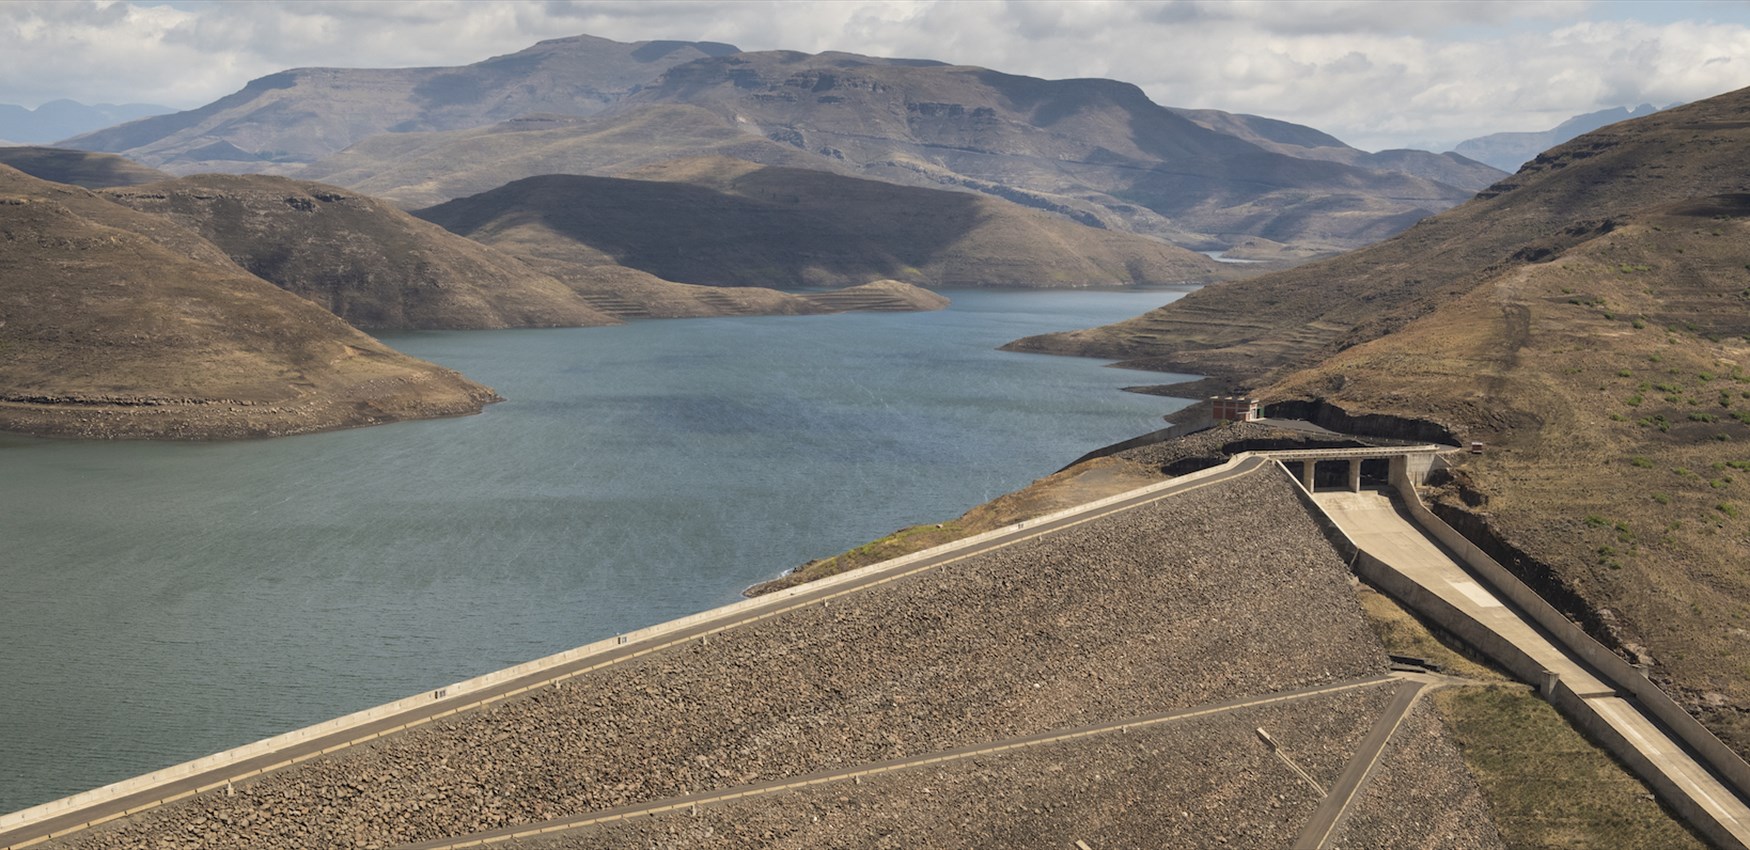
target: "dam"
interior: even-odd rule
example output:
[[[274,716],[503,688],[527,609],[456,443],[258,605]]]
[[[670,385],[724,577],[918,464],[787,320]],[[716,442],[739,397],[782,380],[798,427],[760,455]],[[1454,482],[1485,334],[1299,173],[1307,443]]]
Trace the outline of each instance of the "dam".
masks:
[[[658,831],[710,827],[721,843],[750,825],[782,823],[789,834],[842,838],[856,811],[892,818],[899,833],[940,828],[945,811],[966,837],[1014,834],[1013,846],[1107,846],[1221,836],[1242,846],[1335,846],[1402,830],[1402,812],[1446,808],[1426,829],[1487,847],[1493,838],[1470,778],[1419,695],[1445,683],[1438,675],[1394,673],[1349,591],[1350,566],[1378,545],[1326,503],[1355,492],[1303,487],[1308,464],[1385,461],[1399,483],[1426,469],[1443,447],[1321,451],[1241,454],[1224,465],[852,572],[670,622],[0,819],[0,847],[130,847],[164,834],[200,836],[177,846],[462,847],[563,837],[564,846],[614,846]],[[1053,800],[1154,798],[1166,792],[1174,804],[1091,821]],[[1255,542],[1240,553],[1215,544],[1237,534]],[[1347,563],[1330,541],[1334,529],[1352,541]],[[786,820],[799,803],[816,821]]]

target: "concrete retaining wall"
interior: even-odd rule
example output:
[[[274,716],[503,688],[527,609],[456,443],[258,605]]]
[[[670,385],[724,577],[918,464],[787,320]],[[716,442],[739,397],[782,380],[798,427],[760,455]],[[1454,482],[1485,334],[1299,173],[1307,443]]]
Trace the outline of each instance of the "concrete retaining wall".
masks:
[[[1477,546],[1431,512],[1407,482],[1394,482],[1413,520],[1459,558],[1493,591],[1514,604],[1550,635],[1556,643],[1597,671],[1602,679],[1620,691],[1632,695],[1639,704],[1696,754],[1699,760],[1724,781],[1742,798],[1750,801],[1750,765],[1638,670],[1585,632]]]
[[[1673,782],[1598,712],[1590,702],[1576,693],[1564,680],[1557,679],[1545,696],[1555,708],[1572,722],[1589,738],[1619,759],[1637,776],[1646,781],[1658,797],[1673,809],[1683,821],[1699,831],[1709,842],[1718,847],[1739,848],[1744,846],[1736,837],[1722,827],[1714,817]]]
[[[1295,492],[1360,577],[1502,665],[1521,680],[1537,685],[1555,708],[1651,787],[1657,795],[1716,846],[1743,849],[1744,845],[1661,771],[1566,682],[1556,677],[1552,688],[1546,685],[1543,665],[1486,626],[1359,547],[1324,512],[1308,492],[1297,486]],[[1408,473],[1401,464],[1393,464],[1393,481],[1415,522],[1465,562],[1488,588],[1514,604],[1547,632],[1558,645],[1585,660],[1609,684],[1630,696],[1696,754],[1698,759],[1742,798],[1750,799],[1746,792],[1749,766],[1638,671],[1591,638],[1510,573],[1433,514],[1421,502]],[[1294,475],[1279,464],[1280,471],[1298,483]]]

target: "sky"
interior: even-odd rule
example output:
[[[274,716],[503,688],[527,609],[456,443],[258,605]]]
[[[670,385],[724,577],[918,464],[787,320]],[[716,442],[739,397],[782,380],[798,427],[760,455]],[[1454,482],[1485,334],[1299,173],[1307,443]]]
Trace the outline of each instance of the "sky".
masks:
[[[382,67],[465,64],[520,49],[542,39],[585,33],[624,41],[663,39],[722,41],[747,49],[829,50],[939,60],[1049,78],[1107,77],[1136,83],[1160,104],[1258,114],[1316,127],[1366,150],[1408,146],[1443,151],[1465,138],[1501,131],[1547,129],[1573,115],[1617,106],[1670,105],[1750,86],[1750,0],[1611,2],[1607,0],[1128,0],[834,0],[830,2],[691,0],[687,2],[424,0],[210,2],[206,0],[0,0],[0,102],[33,107],[60,97],[88,103],[145,102],[190,109],[237,90],[251,79],[294,66]]]

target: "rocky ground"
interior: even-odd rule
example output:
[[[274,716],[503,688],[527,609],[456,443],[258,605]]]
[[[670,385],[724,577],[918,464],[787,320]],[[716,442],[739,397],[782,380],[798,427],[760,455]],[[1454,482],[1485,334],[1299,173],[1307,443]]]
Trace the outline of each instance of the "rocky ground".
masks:
[[[643,658],[493,708],[448,719],[265,777],[236,790],[185,801],[45,845],[58,848],[385,847],[708,790],[1367,675],[1383,672],[1386,661],[1357,604],[1346,570],[1293,497],[1289,479],[1266,471],[1102,520]]]
[[[1467,850],[1505,847],[1490,818],[1489,809],[1426,695],[1411,710],[1388,743],[1372,776],[1353,801],[1351,813],[1337,828],[1330,846],[1344,850],[1367,848],[1398,850],[1445,848]]]
[[[1288,847],[1319,802],[1316,793],[1272,754],[1254,731],[1264,727],[1303,769],[1328,786],[1343,769],[1362,735],[1391,699],[1392,687],[1383,685],[1284,704],[1257,707],[1130,732],[993,755],[787,793],[591,827],[504,844],[515,850],[590,850],[635,847],[675,850],[932,847],[1060,850],[1080,840],[1095,848],[1186,847]]]

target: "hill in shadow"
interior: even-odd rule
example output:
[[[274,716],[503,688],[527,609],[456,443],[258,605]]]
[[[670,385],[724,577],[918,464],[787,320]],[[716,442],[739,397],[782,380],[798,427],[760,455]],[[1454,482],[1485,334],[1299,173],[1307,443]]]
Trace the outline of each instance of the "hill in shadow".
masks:
[[[553,175],[524,179],[482,194],[442,204],[416,213],[453,231],[522,255],[581,266],[619,263],[673,281],[726,286],[841,287],[889,277],[931,287],[1127,285],[1209,279],[1219,271],[1206,257],[1154,240],[1079,225],[992,198],[860,180],[812,170],[762,166],[742,161],[718,158],[680,161],[635,172],[640,179]]]
[[[93,189],[137,185],[168,179],[170,175],[117,155],[60,148],[34,146],[0,147],[0,162],[39,179]]]

